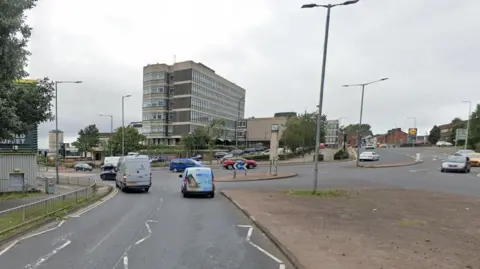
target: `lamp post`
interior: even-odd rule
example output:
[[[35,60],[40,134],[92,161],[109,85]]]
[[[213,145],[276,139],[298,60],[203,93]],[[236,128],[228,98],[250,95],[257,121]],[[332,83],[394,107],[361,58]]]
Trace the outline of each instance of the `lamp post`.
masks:
[[[414,124],[414,129],[418,128],[416,127],[417,123],[417,118],[415,117],[407,117],[407,119],[412,119]],[[412,142],[412,147],[416,147],[415,146],[416,141]]]
[[[238,130],[238,124],[240,120],[240,114],[241,102],[245,100],[245,97],[241,97],[243,98],[239,99],[238,104],[237,115],[237,119],[235,123],[235,147],[238,148],[238,136],[237,134]]]
[[[318,159],[320,139],[321,125],[321,121],[323,101],[324,85],[325,80],[326,62],[328,43],[329,31],[330,17],[330,13],[332,8],[338,6],[342,6],[354,4],[360,1],[358,0],[350,0],[342,3],[336,4],[319,5],[315,4],[305,4],[300,8],[311,8],[322,7],[327,9],[326,23],[325,28],[325,33],[323,51],[322,69],[318,109],[319,107],[319,116],[317,117],[316,134],[315,154],[314,158],[315,162],[314,175],[314,188],[313,193],[316,193],[318,186]]]
[[[387,80],[389,78],[382,78],[382,79],[361,84],[355,84],[343,85],[343,87],[361,87],[362,89],[361,97],[360,112],[359,122],[357,134],[357,151],[356,166],[359,167],[359,161],[361,142],[361,137],[360,130],[362,122],[363,112],[364,96],[365,86],[383,81]]]
[[[122,96],[122,156],[125,156],[125,133],[124,116],[124,99],[132,96],[130,95],[124,95],[126,96]]]
[[[461,101],[464,103],[468,103],[469,105],[469,110],[467,124],[467,128],[465,142],[464,148],[466,151],[468,143],[468,138],[470,125],[471,109],[471,101]]]
[[[56,183],[58,184],[60,183],[59,176],[59,139],[58,118],[58,84],[78,84],[83,82],[81,81],[55,81],[55,127],[56,125],[55,132],[55,141],[56,145],[55,145],[56,173]]]
[[[99,116],[104,117],[110,117],[111,123],[111,134],[109,135],[113,136],[113,115],[101,114],[99,114]],[[113,149],[111,145],[110,146],[110,155],[113,156]]]

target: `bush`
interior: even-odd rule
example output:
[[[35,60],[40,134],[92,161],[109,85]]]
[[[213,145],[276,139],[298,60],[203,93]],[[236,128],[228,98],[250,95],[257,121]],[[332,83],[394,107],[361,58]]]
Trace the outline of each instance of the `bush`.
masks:
[[[334,160],[340,160],[349,159],[350,155],[349,155],[348,151],[339,150],[339,151],[334,154]]]
[[[168,162],[153,162],[155,163],[151,163],[151,167],[169,167],[170,163]]]
[[[319,154],[318,157],[318,161],[324,161],[324,155],[323,154]],[[315,156],[312,156],[312,161],[315,161]]]
[[[270,155],[247,155],[242,157],[249,160],[262,161],[269,161],[270,159]],[[291,153],[287,153],[289,154],[279,154],[278,157],[279,160],[287,160],[293,157],[295,157],[295,154]]]

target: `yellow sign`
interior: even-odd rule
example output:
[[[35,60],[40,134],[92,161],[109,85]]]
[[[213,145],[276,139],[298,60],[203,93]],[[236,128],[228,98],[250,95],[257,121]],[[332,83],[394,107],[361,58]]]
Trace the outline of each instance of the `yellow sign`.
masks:
[[[408,135],[415,136],[417,135],[417,128],[409,128],[408,133],[410,134]]]
[[[37,84],[37,80],[29,79],[20,79],[22,80],[17,80],[13,82],[16,84]]]

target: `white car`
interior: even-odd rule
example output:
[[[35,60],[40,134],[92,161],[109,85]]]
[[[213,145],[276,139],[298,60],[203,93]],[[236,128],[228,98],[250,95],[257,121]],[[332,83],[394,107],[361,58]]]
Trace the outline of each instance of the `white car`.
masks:
[[[375,148],[374,144],[367,144],[365,148],[365,149],[369,150],[367,149],[373,149],[371,150],[375,149]]]
[[[359,157],[359,161],[378,161],[379,159],[379,154],[375,152],[369,151],[365,151],[361,153]]]

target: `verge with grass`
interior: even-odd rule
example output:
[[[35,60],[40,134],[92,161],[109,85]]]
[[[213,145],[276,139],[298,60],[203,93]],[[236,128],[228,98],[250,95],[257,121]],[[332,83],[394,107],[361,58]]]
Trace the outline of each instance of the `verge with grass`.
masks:
[[[320,197],[329,198],[346,197],[350,195],[351,194],[347,191],[343,190],[319,190],[314,193],[313,191],[309,190],[290,190],[283,192],[287,195],[301,197]]]
[[[29,198],[36,197],[44,196],[45,194],[41,192],[12,192],[10,193],[6,193],[0,194],[0,202],[17,199]]]

